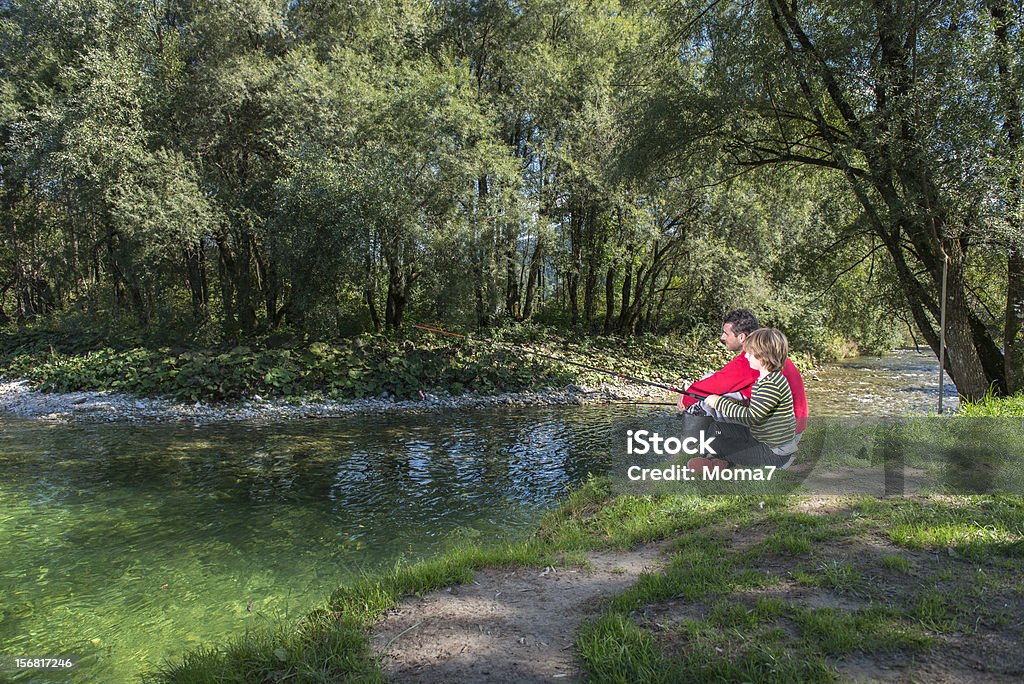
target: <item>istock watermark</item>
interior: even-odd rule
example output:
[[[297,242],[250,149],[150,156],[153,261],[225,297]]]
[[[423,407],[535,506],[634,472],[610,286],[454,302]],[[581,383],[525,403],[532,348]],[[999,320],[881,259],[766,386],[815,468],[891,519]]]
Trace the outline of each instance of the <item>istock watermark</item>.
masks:
[[[657,432],[653,432],[646,430],[627,430],[626,434],[627,448],[627,455],[677,456],[681,453],[694,456],[699,455],[706,456],[718,454],[711,444],[715,441],[715,436],[707,436],[704,430],[700,430],[699,435],[680,438],[675,436],[663,437]]]
[[[615,493],[642,494],[784,494],[797,492],[820,495],[892,496],[1008,494],[1018,496],[1024,494],[1024,417],[978,418],[940,416],[866,417],[812,417],[785,469],[755,465],[757,450],[751,448],[751,435],[738,426],[686,414],[660,412],[617,419],[609,433],[609,475]],[[691,461],[698,456],[712,461]]]
[[[691,470],[684,466],[674,465],[663,468],[646,468],[636,465],[627,467],[626,474],[628,479],[633,482],[678,482],[701,481],[736,481],[765,482],[770,481],[778,468],[774,466],[764,466],[757,468],[721,468],[701,473]]]

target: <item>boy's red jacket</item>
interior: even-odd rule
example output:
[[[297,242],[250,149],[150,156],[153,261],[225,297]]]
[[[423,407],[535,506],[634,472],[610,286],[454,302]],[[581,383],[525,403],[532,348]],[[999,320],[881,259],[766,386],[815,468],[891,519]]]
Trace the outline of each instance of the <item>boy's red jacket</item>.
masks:
[[[733,392],[739,392],[749,400],[753,386],[760,374],[751,367],[742,352],[720,370],[706,378],[693,383],[688,389],[699,394],[716,394],[721,395]],[[808,412],[805,390],[801,375],[795,365],[787,358],[782,374],[789,383],[793,399],[794,413],[796,421],[796,432],[803,432],[806,427]],[[682,401],[684,408],[694,404],[697,400],[684,395]]]

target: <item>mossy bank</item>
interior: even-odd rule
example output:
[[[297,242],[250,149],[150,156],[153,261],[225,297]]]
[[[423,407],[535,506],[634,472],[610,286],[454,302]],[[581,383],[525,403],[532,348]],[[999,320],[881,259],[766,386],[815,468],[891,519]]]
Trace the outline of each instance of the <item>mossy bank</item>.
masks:
[[[237,420],[308,417],[409,410],[431,410],[511,404],[577,403],[658,396],[669,400],[665,391],[625,382],[550,357],[591,365],[666,384],[678,384],[724,362],[729,356],[715,339],[695,334],[687,337],[566,337],[538,328],[520,328],[513,332],[499,331],[484,339],[460,339],[418,331],[405,338],[367,335],[333,343],[292,340],[272,346],[266,343],[202,349],[151,348],[76,338],[49,332],[2,336],[0,375],[10,378],[0,392],[5,410],[19,415],[132,420]]]

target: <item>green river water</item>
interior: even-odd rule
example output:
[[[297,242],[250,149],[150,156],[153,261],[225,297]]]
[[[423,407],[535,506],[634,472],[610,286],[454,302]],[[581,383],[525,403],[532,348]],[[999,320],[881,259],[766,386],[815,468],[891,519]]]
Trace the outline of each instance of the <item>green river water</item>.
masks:
[[[352,418],[242,426],[96,424],[60,425],[0,416],[0,669],[0,681],[130,682],[191,647],[222,642],[251,628],[289,624],[357,573],[436,552],[458,535],[493,539],[527,534],[538,517],[590,473],[605,473],[612,467],[607,431],[614,419],[661,408],[618,404],[610,406],[460,411],[413,416]],[[811,409],[815,415],[897,415],[934,409],[935,360],[905,351],[897,356],[856,360],[820,370],[806,379]],[[55,675],[9,668],[13,657],[54,657],[72,655],[79,662],[75,670]]]

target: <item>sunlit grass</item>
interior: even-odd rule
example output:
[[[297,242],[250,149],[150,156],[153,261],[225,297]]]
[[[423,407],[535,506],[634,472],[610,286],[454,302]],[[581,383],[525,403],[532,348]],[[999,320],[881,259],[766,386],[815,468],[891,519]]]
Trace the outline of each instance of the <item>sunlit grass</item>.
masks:
[[[625,549],[660,540],[669,559],[663,568],[643,573],[632,586],[607,600],[599,617],[584,624],[577,635],[577,650],[590,680],[601,682],[771,681],[788,682],[829,682],[841,678],[831,659],[849,654],[924,653],[936,645],[938,634],[970,633],[972,623],[982,618],[996,625],[1009,618],[985,604],[985,595],[1008,571],[996,562],[988,575],[975,565],[933,571],[915,588],[892,599],[877,585],[886,571],[929,573],[909,558],[918,550],[948,549],[941,557],[948,563],[984,563],[1014,556],[1024,518],[1024,505],[1018,497],[963,497],[921,500],[848,499],[841,514],[812,515],[795,509],[799,497],[612,497],[607,480],[593,480],[572,493],[564,505],[544,519],[536,535],[524,542],[488,547],[471,540],[435,558],[366,575],[336,591],[326,605],[289,630],[249,634],[224,648],[195,651],[157,675],[158,682],[287,681],[382,681],[366,635],[371,624],[404,597],[471,580],[475,570],[488,566],[531,566],[585,561],[585,549]],[[834,557],[828,546],[866,535],[880,535],[909,550],[902,554],[881,549],[868,559]],[[652,631],[643,617],[647,608],[679,603],[696,608],[703,618],[679,617]],[[837,602],[835,606],[806,604],[784,594],[786,583]],[[789,572],[764,572],[757,564],[768,560],[792,562]],[[752,542],[733,547],[730,540],[748,539]]]

